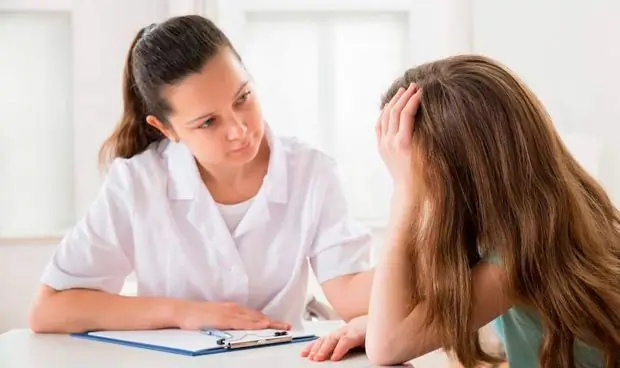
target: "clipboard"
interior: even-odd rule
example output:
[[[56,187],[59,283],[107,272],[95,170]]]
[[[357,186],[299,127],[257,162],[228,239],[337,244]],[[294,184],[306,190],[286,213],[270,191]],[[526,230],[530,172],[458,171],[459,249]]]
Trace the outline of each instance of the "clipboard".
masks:
[[[83,333],[72,333],[72,337],[106,343],[116,344],[124,346],[151,350],[188,356],[197,356],[230,352],[248,349],[311,341],[318,338],[318,336],[300,331],[289,331],[285,334],[274,335],[274,330],[227,330],[226,332],[236,336],[243,335],[242,338],[227,339],[222,343],[221,339],[215,336],[210,336],[198,331],[193,331],[177,329],[161,329],[159,330],[131,331],[95,331]]]

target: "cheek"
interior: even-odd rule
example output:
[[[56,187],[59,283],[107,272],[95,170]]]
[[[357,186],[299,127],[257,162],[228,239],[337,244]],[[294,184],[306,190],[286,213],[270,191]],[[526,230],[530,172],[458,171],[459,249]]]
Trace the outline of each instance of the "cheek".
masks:
[[[216,163],[222,160],[224,151],[223,149],[221,140],[218,140],[214,134],[210,134],[206,131],[197,131],[185,138],[185,141],[187,145],[199,161],[204,162]]]
[[[259,104],[253,101],[243,112],[244,116],[244,120],[249,128],[255,130],[262,127],[263,121],[262,111]]]

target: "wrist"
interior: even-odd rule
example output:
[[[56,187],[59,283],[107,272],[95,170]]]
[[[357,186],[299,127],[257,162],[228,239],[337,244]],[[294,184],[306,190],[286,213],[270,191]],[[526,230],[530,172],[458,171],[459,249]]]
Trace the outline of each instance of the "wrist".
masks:
[[[405,183],[395,183],[392,194],[392,206],[410,206],[414,204],[417,199],[416,190],[414,185],[407,182]]]
[[[402,194],[395,192],[393,196],[391,201],[390,212],[390,222],[394,223],[409,222],[416,220],[419,211],[418,210],[419,205],[413,195],[409,194]]]
[[[395,240],[391,243],[399,244],[410,238],[414,232],[417,232],[420,220],[419,204],[411,200],[404,199],[400,200],[395,197],[390,213],[390,217],[388,225],[388,234]]]
[[[184,324],[184,320],[187,315],[187,312],[189,301],[178,299],[168,299],[168,303],[166,303],[165,313],[167,322],[171,325],[176,328],[183,328]]]

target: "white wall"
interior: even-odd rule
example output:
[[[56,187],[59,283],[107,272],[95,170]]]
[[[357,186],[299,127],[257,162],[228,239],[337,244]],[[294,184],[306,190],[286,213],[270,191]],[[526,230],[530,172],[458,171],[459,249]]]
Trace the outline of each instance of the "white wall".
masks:
[[[0,43],[4,57],[0,59],[0,153],[0,237],[46,236],[60,228],[66,228],[73,220],[73,134],[72,77],[73,73],[71,17],[67,12],[4,12],[0,1]]]
[[[26,326],[29,308],[37,292],[38,280],[43,269],[53,251],[53,245],[46,244],[38,245],[0,245],[0,334],[11,328]]]
[[[616,205],[620,205],[620,154],[612,148],[620,141],[620,46],[620,2],[613,0],[579,1],[547,0],[498,1],[493,0],[473,0],[474,50],[499,59],[519,74],[541,99],[550,112],[558,127],[565,131],[588,133],[602,145],[602,156],[599,164],[600,180],[615,201]]]
[[[75,152],[76,152],[74,165],[76,177],[81,179],[76,180],[76,214],[82,214],[95,195],[101,180],[101,173],[97,164],[98,149],[105,138],[109,135],[121,116],[122,99],[121,88],[124,61],[132,39],[140,28],[154,22],[158,22],[167,17],[169,4],[166,0],[108,0],[104,1],[92,0],[74,1],[73,26],[76,31],[74,35],[75,95]]]

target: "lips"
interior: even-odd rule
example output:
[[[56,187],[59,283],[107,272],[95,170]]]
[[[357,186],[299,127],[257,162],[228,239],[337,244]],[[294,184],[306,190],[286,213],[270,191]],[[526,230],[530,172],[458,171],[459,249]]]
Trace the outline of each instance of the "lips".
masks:
[[[248,140],[247,142],[243,143],[240,147],[232,149],[232,152],[237,152],[242,151],[250,147],[251,141]]]

